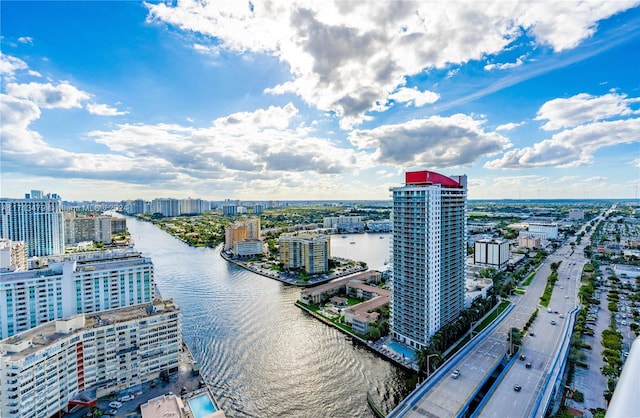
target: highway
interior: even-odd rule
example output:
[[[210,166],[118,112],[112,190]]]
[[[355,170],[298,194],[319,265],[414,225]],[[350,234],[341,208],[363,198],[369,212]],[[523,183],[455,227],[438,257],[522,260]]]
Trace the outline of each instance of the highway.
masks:
[[[573,325],[569,314],[576,311],[582,269],[585,262],[582,249],[590,242],[590,234],[585,234],[580,245],[574,249],[567,243],[550,255],[540,267],[524,295],[511,297],[515,307],[492,331],[479,336],[467,345],[472,347],[453,357],[390,413],[388,417],[442,417],[465,416],[497,417],[512,416],[543,416],[548,402],[556,390],[554,377],[560,373],[562,363],[559,355],[567,349]],[[526,360],[512,359],[509,363],[507,335],[512,326],[522,329],[536,308],[539,312],[529,331],[523,339],[522,353]],[[550,312],[539,304],[553,263],[561,261],[558,271],[558,276],[549,305]],[[450,373],[456,369],[460,370],[460,376],[454,380]],[[494,384],[484,385],[493,375],[498,377]],[[493,372],[506,363],[506,369],[500,373]],[[520,385],[520,391],[514,391],[514,385]],[[532,363],[528,369],[526,363]]]

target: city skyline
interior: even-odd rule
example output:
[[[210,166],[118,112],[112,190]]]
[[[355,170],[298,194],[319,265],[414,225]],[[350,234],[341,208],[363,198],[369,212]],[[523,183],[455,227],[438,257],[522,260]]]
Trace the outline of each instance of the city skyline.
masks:
[[[467,174],[469,199],[637,198],[640,181],[639,55],[640,25],[638,2],[553,2],[521,3],[506,1],[489,4],[429,2],[247,3],[3,2],[0,64],[2,128],[2,196],[19,198],[29,189],[54,190],[66,200],[118,200],[166,196],[215,200],[332,199],[390,200],[389,188],[401,185],[404,171],[427,169],[448,175]]]

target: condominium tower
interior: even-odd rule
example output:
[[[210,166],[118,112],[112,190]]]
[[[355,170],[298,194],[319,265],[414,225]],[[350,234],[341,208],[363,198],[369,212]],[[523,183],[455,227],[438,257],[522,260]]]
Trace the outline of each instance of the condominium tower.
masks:
[[[466,244],[466,198],[467,180],[466,175],[448,177],[431,171],[407,172],[404,186],[391,189],[393,200],[393,214],[391,324],[392,338],[419,350],[427,345],[430,339],[440,328],[456,319],[463,308],[464,297]]]
[[[5,338],[53,320],[79,313],[85,313],[149,302],[153,300],[155,292],[153,277],[153,265],[150,259],[136,252],[123,250],[106,252],[84,253],[47,258],[40,260],[41,264],[49,264],[41,268],[0,274],[0,338]]]
[[[26,241],[28,257],[37,256],[44,256],[64,253],[64,225],[61,201],[59,198],[46,197],[35,199],[10,199],[4,198],[0,199],[0,238],[15,241]]]
[[[77,405],[95,405],[98,399],[118,391],[135,388],[162,375],[177,372],[182,342],[180,310],[171,299],[162,300],[157,299],[150,303],[142,304],[100,312],[95,314],[79,314],[49,322],[4,340],[0,340],[0,415],[4,418],[61,416]]]

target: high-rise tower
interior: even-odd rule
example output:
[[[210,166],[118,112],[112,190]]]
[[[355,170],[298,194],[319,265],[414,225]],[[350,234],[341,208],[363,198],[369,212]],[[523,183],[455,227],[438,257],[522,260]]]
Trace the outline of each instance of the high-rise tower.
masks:
[[[64,225],[61,199],[54,196],[47,196],[41,198],[19,199],[0,199],[0,238],[9,239],[13,241],[26,241],[28,257],[64,254]]]
[[[466,246],[466,199],[467,179],[466,175],[448,177],[431,171],[406,172],[405,186],[391,189],[393,197],[393,215],[391,329],[393,338],[407,345],[419,349],[427,345],[431,337],[443,326],[456,319],[463,308],[464,295]]]

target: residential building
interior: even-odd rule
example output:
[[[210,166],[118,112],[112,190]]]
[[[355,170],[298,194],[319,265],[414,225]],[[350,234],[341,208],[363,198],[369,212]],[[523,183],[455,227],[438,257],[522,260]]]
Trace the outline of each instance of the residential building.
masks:
[[[367,221],[366,224],[367,228],[369,232],[390,232],[391,230],[391,221],[389,220],[380,220],[378,221]]]
[[[77,217],[75,211],[64,212],[65,240],[65,245],[72,245],[86,241],[101,242],[109,245],[112,241],[111,217],[106,215],[84,216]]]
[[[300,233],[294,234],[282,234],[279,239],[280,261],[286,269],[302,269],[309,274],[315,274],[329,272],[328,261],[330,257],[330,237],[323,234]]]
[[[194,215],[201,214],[208,209],[209,203],[201,199],[196,199],[188,198],[180,200],[180,214],[186,214]]]
[[[535,236],[539,236],[543,239],[549,240],[558,238],[558,224],[550,222],[529,222],[528,232]]]
[[[264,212],[265,208],[265,204],[261,203],[256,203],[255,205],[254,203],[253,210],[254,214],[261,214]]]
[[[236,200],[234,200],[227,199],[223,202],[222,207],[222,211],[223,215],[236,215],[237,213],[237,207],[239,206],[239,202]]]
[[[38,260],[43,268],[0,274],[0,338],[5,338],[53,320],[79,313],[87,313],[152,301],[154,297],[153,265],[150,258],[143,257],[140,253],[129,251],[113,251],[98,253],[80,253],[76,255],[67,255]]]
[[[224,250],[230,250],[234,248],[234,244],[246,240],[253,240],[260,239],[261,234],[260,229],[260,217],[253,217],[255,218],[242,219],[235,222],[225,228],[225,243]]]
[[[336,217],[323,217],[323,228],[330,229],[334,229],[340,232],[363,232],[365,224],[361,216],[340,216]]]
[[[64,253],[64,226],[61,200],[58,198],[44,197],[37,199],[12,199],[4,198],[0,199],[0,238],[15,241],[25,241],[27,248],[28,257],[52,255]]]
[[[3,418],[34,417],[48,417],[68,412],[73,405],[76,395],[82,394],[88,397],[88,403],[95,403],[97,399],[113,392],[130,388],[159,377],[162,373],[171,373],[177,371],[182,344],[180,311],[173,301],[157,299],[150,303],[104,311],[93,315],[79,314],[52,321],[4,340],[0,341],[0,414]]]
[[[111,232],[112,236],[114,235],[123,234],[127,232],[126,218],[118,217],[111,217]]]
[[[521,231],[521,232],[518,238],[518,248],[536,249],[541,247],[541,239],[539,236],[537,237],[530,234],[525,231]]]
[[[486,267],[492,267],[501,270],[506,269],[510,258],[509,245],[508,241],[497,239],[482,239],[476,241],[474,244],[474,264]]]
[[[406,172],[404,186],[391,189],[393,200],[392,285],[391,308],[391,336],[403,344],[419,349],[425,347],[433,335],[443,326],[457,319],[463,308],[464,299],[466,244],[466,203],[467,175],[449,177],[430,171]]]
[[[23,271],[28,269],[26,242],[22,241],[13,241],[6,239],[0,239],[0,273],[12,271]]]
[[[180,215],[180,202],[178,199],[170,198],[157,198],[152,200],[151,205],[151,213],[159,213],[166,217],[174,217]]]
[[[234,242],[232,250],[233,254],[238,257],[248,257],[263,254],[263,248],[264,246],[262,240],[258,239],[247,239],[238,242]]]
[[[373,283],[380,283],[382,277],[382,273],[378,271],[372,270],[337,279],[330,282],[302,290],[299,299],[302,303],[309,304],[318,304],[332,296],[341,293],[346,293],[347,284],[356,282]]]
[[[133,215],[137,214],[141,214],[149,211],[148,208],[148,203],[141,199],[137,199],[135,200],[131,200],[123,202],[124,211],[129,214]]]

